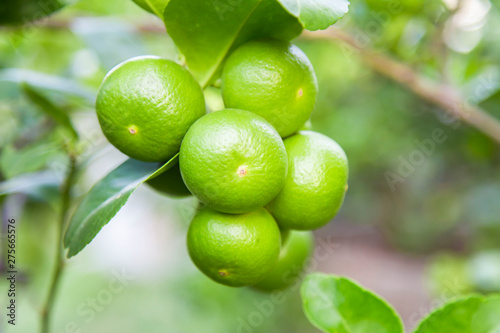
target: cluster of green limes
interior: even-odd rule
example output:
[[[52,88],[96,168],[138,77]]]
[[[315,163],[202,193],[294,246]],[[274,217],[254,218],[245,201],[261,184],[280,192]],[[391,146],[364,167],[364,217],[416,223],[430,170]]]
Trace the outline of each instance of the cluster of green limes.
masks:
[[[99,92],[96,105],[99,121],[105,135],[114,146],[131,157],[145,161],[166,162],[179,151],[179,164],[148,182],[153,188],[173,196],[193,195],[202,203],[190,226],[187,238],[189,254],[197,267],[211,279],[229,286],[250,286],[263,290],[279,289],[290,285],[299,274],[313,247],[311,230],[324,226],[335,216],[341,205],[347,188],[348,166],[346,155],[336,142],[321,134],[303,129],[316,103],[317,79],[308,58],[297,46],[281,41],[268,39],[251,41],[237,48],[227,59],[222,71],[221,90],[226,109],[207,114],[201,88],[189,72],[174,62],[154,57],[133,58],[115,67],[104,79]]]

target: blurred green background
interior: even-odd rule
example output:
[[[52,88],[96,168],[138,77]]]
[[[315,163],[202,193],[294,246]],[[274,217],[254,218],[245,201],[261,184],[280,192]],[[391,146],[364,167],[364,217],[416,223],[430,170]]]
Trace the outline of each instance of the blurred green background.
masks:
[[[319,83],[319,99],[311,120],[313,129],[334,138],[345,150],[350,162],[349,190],[343,208],[333,223],[315,232],[318,253],[309,269],[349,276],[388,299],[401,314],[408,331],[433,308],[454,297],[470,292],[500,292],[500,145],[477,130],[449,116],[396,83],[374,72],[357,54],[340,42],[301,36],[294,42],[306,52],[315,68]],[[37,332],[39,307],[47,292],[54,256],[59,187],[68,161],[63,149],[70,133],[41,112],[44,107],[65,109],[78,131],[80,142],[73,148],[79,155],[77,198],[126,158],[102,137],[93,108],[96,91],[106,72],[120,62],[133,56],[152,54],[176,60],[182,60],[159,20],[128,0],[83,0],[71,3],[53,15],[20,25],[0,26],[0,178],[19,193],[1,197],[3,232],[7,218],[15,218],[18,226],[19,313],[16,327],[7,326],[2,314],[0,330],[8,332]],[[185,250],[185,232],[197,204],[191,199],[175,200],[164,197],[143,185],[124,208],[81,254],[69,260],[55,309],[54,332],[317,332],[303,316],[297,287],[284,294],[281,304],[271,302],[269,296],[249,289],[232,289],[214,284],[195,269]],[[500,119],[500,1],[476,0],[352,0],[349,14],[334,26],[355,37],[363,47],[403,62],[420,74],[456,88],[464,99],[478,105],[495,117]],[[388,179],[388,174],[397,174],[417,153],[424,158],[412,166],[395,186]],[[212,110],[222,108],[218,88],[206,89],[207,103]],[[444,134],[444,142],[432,141],[432,133],[437,130]],[[0,17],[4,23],[8,5],[1,4]],[[424,151],[422,144],[433,142],[431,152]],[[6,281],[1,279],[0,289],[5,291]],[[28,92],[34,88],[39,99]],[[7,296],[2,291],[1,305]],[[28,172],[31,178],[20,177]]]

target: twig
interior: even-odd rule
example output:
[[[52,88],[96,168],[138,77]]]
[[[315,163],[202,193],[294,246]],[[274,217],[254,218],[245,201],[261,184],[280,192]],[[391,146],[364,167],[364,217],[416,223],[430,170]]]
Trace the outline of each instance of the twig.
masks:
[[[53,275],[48,295],[41,312],[41,333],[49,333],[51,313],[57,293],[58,288],[64,268],[65,260],[64,255],[63,240],[68,212],[70,204],[72,184],[73,185],[76,172],[76,158],[70,153],[70,164],[62,190],[61,203],[61,210],[57,234],[57,239],[58,245],[55,260],[55,266]]]
[[[460,119],[479,130],[500,144],[500,121],[487,113],[479,107],[467,103],[454,88],[449,85],[441,83],[437,83],[420,75],[408,66],[370,49],[361,46],[349,35],[337,29],[327,29],[329,30],[314,32],[304,32],[303,37],[309,39],[324,39],[340,41],[348,45],[361,57],[363,61],[375,71],[384,76],[400,84],[418,96],[435,105],[453,117]]]
[[[134,30],[141,33],[166,34],[166,28],[159,19],[154,19],[150,22],[137,24],[133,26]],[[65,29],[69,29],[72,25],[72,20],[64,20],[59,18],[53,19],[49,17],[40,23],[39,27],[42,28],[57,30]]]

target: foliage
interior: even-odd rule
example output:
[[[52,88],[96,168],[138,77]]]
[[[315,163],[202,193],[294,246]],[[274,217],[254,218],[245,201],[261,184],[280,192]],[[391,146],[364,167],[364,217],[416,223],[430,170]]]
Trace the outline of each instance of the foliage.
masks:
[[[305,312],[307,316],[315,326],[328,333],[342,333],[346,332],[361,333],[365,332],[384,333],[404,333],[402,322],[391,306],[377,296],[345,278],[320,274],[311,274],[303,282],[301,292]],[[498,314],[500,310],[500,296],[485,297],[475,295],[452,301],[431,313],[424,319],[413,333],[424,333],[447,332],[451,333],[468,332],[497,332],[500,325]]]
[[[218,68],[230,50],[243,40],[270,33],[290,39],[299,35],[303,28],[312,30],[332,23],[343,14],[346,2],[338,1],[318,19],[310,19],[306,10],[315,1],[301,1],[300,12],[293,5],[300,2],[280,1],[280,7],[272,3],[271,10],[282,18],[284,24],[274,30],[249,15],[247,5],[230,6],[236,1],[221,1],[228,17],[250,17],[246,25],[222,19],[212,10],[206,12],[214,21],[197,20],[198,8],[182,8],[184,1],[174,1],[164,10],[162,1],[136,1],[162,18],[170,35],[154,33],[149,25],[160,21],[131,2],[87,0],[75,3],[55,12],[49,20],[45,18],[27,25],[2,27],[0,33],[0,190],[3,214],[19,211],[23,221],[20,268],[27,294],[34,295],[23,304],[22,312],[28,318],[35,318],[46,286],[55,226],[60,205],[58,196],[69,154],[77,153],[81,169],[72,193],[73,203],[89,202],[94,194],[87,189],[107,178],[107,170],[115,168],[120,156],[109,152],[93,115],[95,92],[105,73],[114,65],[132,56],[149,53],[176,60],[181,50],[187,64],[203,83],[217,85]],[[296,42],[309,56],[318,75],[320,90],[312,121],[314,129],[332,137],[342,145],[351,159],[349,193],[340,219],[356,225],[375,226],[395,251],[431,254],[429,277],[439,295],[441,283],[449,278],[460,278],[465,288],[459,292],[498,292],[498,245],[500,220],[497,213],[500,157],[498,147],[492,140],[461,122],[448,119],[438,110],[407,92],[404,88],[376,75],[365,66],[360,57],[342,44],[299,37]],[[399,60],[428,77],[450,84],[467,100],[482,107],[492,115],[499,116],[498,51],[497,35],[500,19],[498,2],[478,1],[487,8],[478,7],[472,29],[460,20],[455,9],[439,1],[402,0],[400,7],[391,5],[391,1],[353,0],[348,15],[337,23],[337,27],[353,36],[363,48],[373,49]],[[247,291],[225,291],[194,274],[190,267],[161,265],[155,258],[172,263],[166,254],[178,253],[188,259],[174,240],[158,248],[141,239],[133,251],[122,250],[127,258],[116,264],[150,262],[168,272],[175,271],[178,278],[144,283],[139,279],[126,293],[118,295],[96,320],[88,324],[73,311],[88,297],[107,287],[109,275],[68,269],[67,283],[60,295],[59,318],[72,318],[89,331],[110,327],[133,330],[135,325],[153,331],[167,322],[177,331],[201,331],[209,325],[219,331],[234,331],[234,319],[255,312],[254,302],[265,303],[265,296]],[[417,332],[445,331],[442,326],[458,312],[486,318],[480,322],[487,326],[488,311],[498,309],[497,297],[472,296],[445,306],[425,320]],[[294,302],[296,297],[292,290],[283,306],[277,308],[254,332],[307,332],[311,330]],[[101,201],[124,194],[112,210],[105,204],[106,218],[74,239],[74,249],[81,249],[111,218],[132,192],[155,168],[136,168],[136,177],[126,179]],[[172,229],[163,233],[164,224],[153,224],[159,235],[183,233],[192,207],[184,201],[180,203],[148,196],[163,219],[177,220]],[[337,284],[378,304],[389,318],[393,312],[386,303],[347,279],[322,277],[329,288],[313,291],[331,298]],[[393,192],[383,174],[396,171],[417,151],[424,152],[424,162],[412,167]],[[96,263],[108,253],[100,253],[103,240],[108,241],[115,230],[110,226],[74,262]],[[131,303],[146,296],[152,308],[171,310],[144,313],[135,321],[129,316]],[[444,142],[434,144],[429,155],[421,148],[435,129],[442,129],[447,136]],[[205,90],[210,109],[219,109],[218,88],[209,87]],[[35,322],[26,319],[20,323],[20,332],[36,331]],[[210,47],[205,40],[220,46],[215,53],[196,50]],[[126,228],[126,215],[130,213],[126,206],[117,218]],[[431,257],[445,249],[453,260]],[[216,24],[224,28],[215,36],[206,28]],[[253,1],[257,11],[272,2]],[[57,331],[65,331],[63,320],[56,319]],[[307,313],[315,324],[321,314]],[[118,253],[109,244],[104,252]],[[253,36],[235,34],[235,28]],[[139,252],[142,247],[160,251]],[[466,332],[471,327],[460,327],[457,332]],[[321,310],[327,313],[339,311],[335,308]],[[137,200],[134,207],[147,204]],[[66,22],[71,22],[66,30],[61,28]],[[200,322],[192,320],[194,311]],[[149,192],[141,186],[136,191]],[[398,325],[399,319],[388,319]],[[1,24],[6,22],[2,11]]]
[[[72,217],[65,237],[64,244],[68,251],[68,257],[74,256],[79,252],[96,236],[103,226],[109,222],[126,202],[132,193],[139,185],[169,169],[173,164],[177,163],[178,154],[158,169],[158,164],[138,161],[133,159],[129,159],[111,172],[92,188],[82,201]]]
[[[229,53],[242,43],[251,39],[268,37],[286,40],[290,40],[299,35],[304,27],[315,30],[320,28],[324,29],[335,22],[347,12],[346,0],[335,1],[327,5],[320,1],[301,1],[306,5],[300,8],[305,12],[299,11],[300,2],[295,4],[285,0],[281,4],[274,0],[230,1],[198,1],[196,6],[187,6],[183,0],[172,0],[167,3],[163,17],[168,32],[185,57],[188,65],[193,73],[199,80],[203,87],[212,82],[219,73],[221,65]],[[312,22],[322,22],[318,27]]]
[[[297,12],[297,18],[287,12],[280,4],[273,0],[245,2],[238,6],[230,1],[221,1],[215,5],[210,1],[199,1],[196,6],[187,5],[184,1],[170,0],[166,6],[163,17],[169,34],[186,58],[190,68],[204,86],[213,80],[225,58],[235,47],[250,39],[270,37],[290,40],[302,31],[302,20],[308,21],[319,19],[323,22],[322,28],[334,23],[348,10],[344,1],[334,2],[329,6],[322,4],[313,11],[310,7],[316,1],[306,1],[309,5],[304,7],[305,14]],[[144,165],[129,168],[127,163],[134,164],[134,162],[125,162],[125,164],[115,170],[94,187],[84,199],[73,216],[65,238],[65,246],[69,249],[68,256],[70,257],[78,253],[96,236],[99,231],[116,213],[125,203],[134,189],[153,175],[152,170]],[[60,113],[53,112],[54,108],[48,107],[47,102],[41,103],[38,95],[38,104],[43,104],[45,111],[60,121]],[[162,5],[155,3],[146,3],[152,12],[157,13]],[[231,11],[231,16],[224,17],[225,10]],[[194,19],[198,24],[187,24]],[[33,98],[34,93],[31,89],[29,97]],[[288,4],[287,9],[294,7]],[[338,5],[344,2],[344,6]],[[296,12],[298,8],[292,8]]]
[[[43,2],[30,0],[22,0],[20,1],[11,1],[4,3],[0,9],[0,25],[7,24],[13,24],[28,23],[39,19],[51,14],[65,6],[65,1],[55,0],[51,0]]]
[[[402,321],[391,307],[381,299],[346,278],[330,276],[319,274],[311,274],[304,281],[301,288],[301,294],[306,315],[312,323],[323,331],[332,333],[341,332],[401,333],[403,329]]]

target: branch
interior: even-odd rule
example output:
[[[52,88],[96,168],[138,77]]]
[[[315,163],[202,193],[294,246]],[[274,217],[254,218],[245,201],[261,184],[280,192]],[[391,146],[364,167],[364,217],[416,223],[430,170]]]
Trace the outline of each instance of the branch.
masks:
[[[166,27],[162,24],[161,20],[154,19],[149,22],[145,23],[141,23],[133,25],[134,30],[141,33],[166,34]],[[50,16],[47,20],[47,18],[42,22],[41,20],[37,27],[56,30],[63,30],[71,28],[72,22],[74,21],[67,19],[62,19],[58,18],[53,20]]]
[[[353,49],[362,59],[367,65],[380,74],[400,84],[421,98],[435,105],[453,117],[460,119],[474,127],[500,144],[500,121],[487,113],[479,107],[467,103],[454,88],[449,85],[432,81],[420,75],[408,66],[367,48],[362,47],[349,35],[337,29],[327,29],[329,30],[312,32],[305,31],[302,36],[308,39],[324,39],[343,42]]]
[[[64,256],[63,240],[66,224],[67,217],[70,205],[71,191],[73,185],[76,172],[76,157],[70,154],[70,164],[62,190],[61,199],[61,210],[57,234],[57,246],[54,271],[47,298],[43,306],[41,316],[41,333],[49,333],[51,313],[57,293],[60,281],[64,268],[65,261]]]

